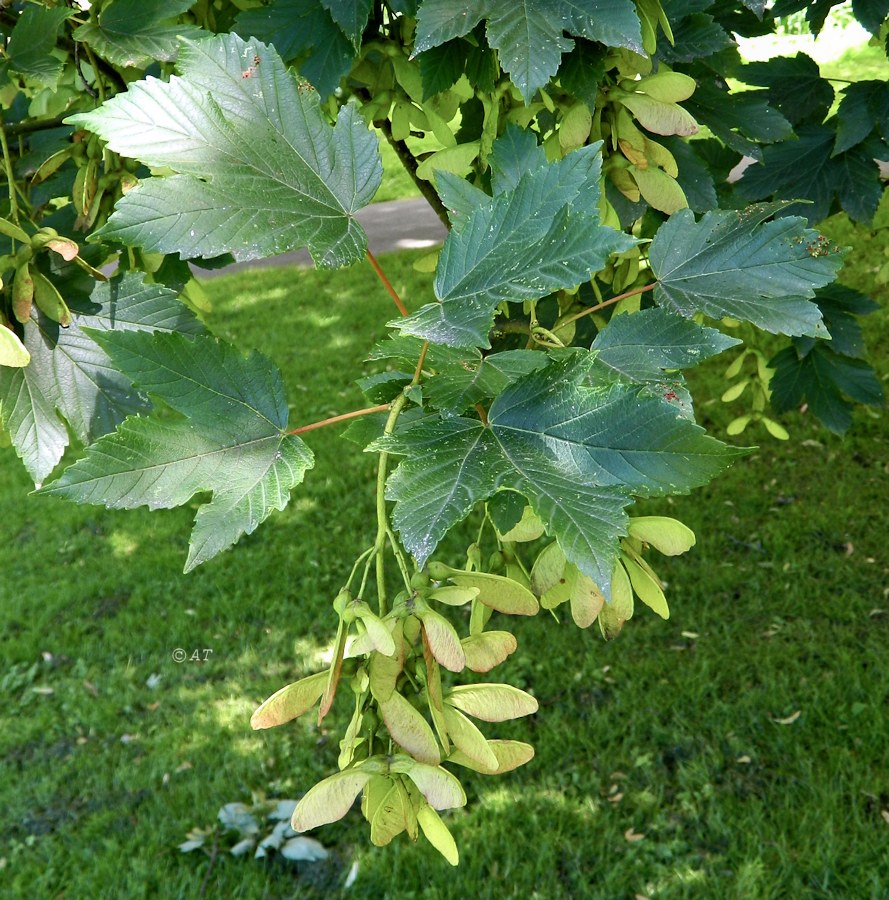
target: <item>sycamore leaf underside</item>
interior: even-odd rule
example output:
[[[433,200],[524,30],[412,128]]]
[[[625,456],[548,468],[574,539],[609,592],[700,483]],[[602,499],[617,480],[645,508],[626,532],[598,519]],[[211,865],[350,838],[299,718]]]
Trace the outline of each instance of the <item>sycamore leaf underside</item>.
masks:
[[[204,327],[178,298],[175,292],[161,285],[144,283],[141,274],[128,274],[95,286],[88,303],[79,305],[72,301],[73,323],[64,329],[34,308],[24,331],[24,345],[31,355],[31,364],[21,369],[0,368],[0,416],[17,452],[35,483],[41,483],[57,465],[69,442],[68,427],[85,445],[113,430],[128,415],[148,409],[147,400],[132,390],[130,380],[113,366],[107,353],[83,330],[141,330],[174,331],[192,335],[204,332]]]
[[[246,358],[233,348],[206,335],[190,340],[178,334],[129,333],[92,335],[119,368],[144,391],[165,401],[181,418],[165,419],[130,417],[115,432],[100,439],[56,481],[40,492],[113,508],[169,508],[185,504],[198,492],[213,491],[212,499],[197,511],[185,571],[191,570],[253,531],[274,509],[283,510],[293,489],[313,464],[313,456],[300,437],[285,434],[288,413],[279,372],[268,359],[255,352]]]
[[[211,257],[230,252],[236,260],[252,260],[306,246],[319,266],[336,267],[356,262],[366,251],[366,236],[353,214],[369,202],[379,186],[382,172],[377,141],[351,104],[342,108],[334,128],[328,124],[321,111],[317,92],[292,77],[273,48],[229,34],[182,44],[178,64],[182,74],[164,82],[149,76],[94,111],[73,116],[68,121],[100,134],[114,151],[156,167],[169,167],[176,175],[146,179],[120,200],[112,217],[95,235],[162,253],[178,252],[182,258]]]

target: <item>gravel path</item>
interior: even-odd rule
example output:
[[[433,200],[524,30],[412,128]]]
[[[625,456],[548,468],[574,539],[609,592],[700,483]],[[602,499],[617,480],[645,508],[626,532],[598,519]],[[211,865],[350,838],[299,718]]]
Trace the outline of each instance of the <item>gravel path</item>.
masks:
[[[369,248],[374,255],[398,250],[431,247],[442,244],[448,232],[424,198],[417,198],[372,204],[356,213],[356,218],[368,234]],[[303,250],[259,260],[234,264],[223,269],[211,270],[195,268],[196,275],[204,279],[247,269],[287,265],[311,266],[312,262],[307,251]]]

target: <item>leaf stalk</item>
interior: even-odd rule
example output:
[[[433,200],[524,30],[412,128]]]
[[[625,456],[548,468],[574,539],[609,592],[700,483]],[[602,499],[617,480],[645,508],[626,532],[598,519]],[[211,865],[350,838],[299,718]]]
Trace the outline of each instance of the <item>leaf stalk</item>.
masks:
[[[405,317],[409,315],[408,311],[403,302],[382,269],[374,254],[368,249],[366,252],[366,257],[374,269],[377,275],[392,298],[400,314]]]

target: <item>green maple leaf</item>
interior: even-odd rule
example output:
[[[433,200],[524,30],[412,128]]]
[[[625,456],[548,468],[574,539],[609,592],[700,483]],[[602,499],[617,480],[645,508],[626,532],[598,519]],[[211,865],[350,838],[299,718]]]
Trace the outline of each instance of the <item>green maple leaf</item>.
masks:
[[[837,201],[853,220],[865,223],[873,218],[882,196],[879,168],[875,161],[885,150],[881,141],[859,143],[844,152],[833,155],[838,132],[828,125],[803,125],[796,130],[798,137],[763,149],[763,162],[746,170],[736,189],[739,195],[749,201],[769,198],[810,201],[806,206],[798,205],[793,212],[806,216],[810,223],[820,221],[831,214]]]
[[[359,44],[361,36],[367,24],[374,0],[322,0],[322,4],[329,12],[336,23],[355,45]]]
[[[533,167],[514,184],[502,174],[494,186],[502,189],[491,198],[478,191],[458,198],[461,210],[440,254],[434,288],[440,302],[426,305],[412,315],[390,324],[403,332],[455,347],[489,347],[488,333],[493,325],[495,309],[501,301],[537,299],[558,289],[575,286],[603,267],[611,254],[632,248],[635,239],[598,223],[598,203],[601,160],[598,143],[577,150],[558,162]]]
[[[694,367],[704,360],[742,342],[715,329],[699,325],[666,309],[655,308],[614,317],[595,339],[591,349],[597,352],[597,361],[628,380],[642,383],[663,380],[665,370],[678,370]]]
[[[29,5],[22,10],[15,23],[6,48],[4,66],[42,86],[54,88],[57,84],[63,69],[63,62],[53,54],[59,31],[63,22],[72,14],[71,10],[61,7],[51,8]]]
[[[805,220],[793,216],[765,221],[788,204],[777,203],[751,207],[743,211],[709,211],[697,223],[690,210],[681,210],[664,223],[656,234],[650,248],[650,263],[658,282],[653,293],[656,302],[689,318],[698,312],[717,319],[729,317],[751,322],[766,331],[791,335],[827,336],[818,306],[811,302],[815,289],[832,281],[841,263],[841,252],[815,231],[805,227]]]
[[[205,328],[177,298],[177,293],[161,285],[144,284],[141,274],[129,274],[95,286],[86,303],[69,297],[74,321],[64,330],[33,307],[31,319],[24,327],[24,342],[32,357],[28,367],[13,369],[0,366],[0,416],[17,452],[34,481],[40,483],[58,463],[69,442],[69,428],[84,445],[113,430],[127,416],[148,408],[145,398],[132,391],[130,380],[114,369],[106,352],[83,330],[143,330],[176,331],[185,334],[201,334]]]
[[[736,77],[747,84],[760,85],[768,88],[768,102],[795,126],[808,120],[820,124],[828,113],[834,100],[834,91],[828,80],[821,77],[818,64],[804,53],[800,52],[794,57],[774,57],[765,62],[754,62],[741,66],[737,71]]]
[[[738,152],[762,161],[763,152],[759,145],[784,140],[793,136],[793,127],[778,111],[769,106],[761,91],[749,91],[733,94],[719,86],[723,82],[718,78],[701,79],[693,95],[682,106],[701,124],[706,126],[729,147]]]
[[[462,416],[427,417],[371,446],[407,457],[390,476],[386,496],[395,502],[394,521],[406,546],[423,566],[445,533],[468,514],[475,504],[505,487],[523,494],[561,545],[566,556],[608,593],[620,535],[626,532],[626,508],[635,496],[682,492],[704,483],[727,466],[738,452],[703,434],[702,428],[677,415],[671,404],[641,388],[603,377],[592,354],[570,352],[562,359],[515,382],[498,396],[488,411],[488,423]]]
[[[889,140],[889,92],[884,81],[870,80],[855,83],[845,88],[837,112],[838,123],[834,155],[844,152],[864,141],[875,129],[884,140]]]
[[[432,407],[456,413],[461,412],[480,401],[498,396],[507,386],[521,377],[539,368],[546,366],[549,361],[545,355],[539,352],[527,350],[512,350],[482,356],[477,350],[472,355],[456,364],[440,368],[436,375],[424,381],[423,387],[425,399]]]
[[[835,352],[826,344],[819,342],[808,352],[802,355],[795,347],[784,348],[768,364],[775,371],[770,383],[772,405],[779,412],[785,412],[807,403],[810,411],[830,430],[841,435],[851,426],[854,407],[847,397],[859,403],[880,406],[885,404],[883,388],[872,367],[863,360],[844,356]]]
[[[486,20],[486,33],[489,44],[498,51],[500,63],[527,101],[556,74],[563,54],[574,48],[574,41],[565,32],[616,47],[625,47],[638,53],[643,53],[641,26],[633,3],[628,0],[588,0],[582,3],[575,0],[519,0],[513,3],[497,3],[490,0],[425,0],[419,10],[415,52],[422,52],[469,33],[481,20]]]
[[[182,258],[211,257],[229,252],[238,260],[258,259],[306,245],[319,266],[345,266],[363,257],[367,238],[353,214],[371,200],[382,178],[378,144],[352,105],[343,106],[335,127],[329,125],[321,112],[317,93],[291,76],[274,49],[230,33],[183,44],[178,62],[182,75],[165,82],[152,78],[137,82],[96,110],[71,117],[68,121],[102,135],[112,150],[154,166],[166,166],[178,174],[147,179],[121,199],[109,221],[96,235],[163,253],[178,252]]]
[[[256,352],[245,358],[235,348],[204,335],[191,340],[179,334],[128,333],[92,334],[117,367],[147,393],[158,397],[181,416],[175,420],[140,417],[128,417],[115,433],[99,439],[61,478],[41,489],[41,493],[114,508],[171,508],[188,502],[197,492],[212,491],[212,499],[198,509],[185,568],[188,572],[253,531],[274,509],[283,510],[293,487],[302,482],[306,470],[313,465],[313,455],[298,436],[285,434],[288,411],[280,374],[270,361]]]
[[[348,73],[355,56],[355,29],[361,28],[362,7],[370,8],[367,2],[345,3],[340,0],[319,4],[317,0],[273,0],[268,5],[245,9],[236,17],[233,30],[243,36],[250,36],[274,46],[283,59],[288,62],[299,60],[299,73],[316,87],[324,98],[338,88],[341,77]],[[335,22],[334,10],[344,20]],[[350,5],[355,7],[352,12],[344,8]]]
[[[116,65],[144,68],[156,60],[173,61],[179,49],[178,37],[198,38],[202,31],[195,25],[174,23],[175,18],[193,5],[194,0],[115,0],[102,7],[96,24],[88,23],[77,28],[72,35],[75,40],[88,43],[93,50]]]

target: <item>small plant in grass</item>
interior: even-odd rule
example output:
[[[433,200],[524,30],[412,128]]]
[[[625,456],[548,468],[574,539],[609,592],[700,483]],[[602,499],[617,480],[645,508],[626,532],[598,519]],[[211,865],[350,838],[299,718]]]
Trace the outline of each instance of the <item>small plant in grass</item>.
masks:
[[[337,702],[352,711],[332,774],[308,790],[293,810],[291,827],[301,832],[341,818],[358,797],[375,845],[422,833],[453,864],[459,852],[440,812],[465,804],[460,767],[495,776],[531,761],[534,748],[488,727],[537,712],[534,695],[487,676],[517,650],[508,617],[540,610],[615,638],[640,602],[665,619],[670,613],[651,553],[682,554],[696,538],[677,520],[629,513],[638,500],[684,493],[707,483],[745,452],[708,435],[698,423],[682,371],[740,344],[725,399],[750,398],[751,411],[728,427],[733,435],[753,421],[780,438],[787,433],[765,410],[807,406],[837,432],[849,427],[853,401],[881,405],[883,392],[865,361],[857,318],[873,304],[834,282],[844,252],[810,226],[840,207],[858,221],[872,218],[881,197],[878,161],[887,158],[886,84],[870,81],[845,86],[834,116],[835,90],[805,55],[742,66],[730,34],[764,34],[775,27],[764,3],[596,2],[456,3],[451,0],[238,4],[113,0],[84,8],[18,3],[3,8],[2,152],[8,188],[0,269],[4,285],[0,347],[0,414],[5,432],[42,494],[119,508],[180,506],[200,495],[185,571],[211,559],[284,507],[313,464],[310,431],[354,418],[346,435],[377,458],[376,521],[362,553],[346,567],[330,614],[336,630],[331,666],[279,689],[252,716],[255,729],[280,725],[316,709],[319,724]],[[361,381],[368,406],[308,424],[289,408],[279,371],[260,351],[245,354],[211,335],[207,302],[185,259],[207,268],[269,256],[306,246],[319,267],[367,264],[396,307],[388,338],[367,349],[387,370]],[[383,175],[372,123],[381,130],[450,233],[434,259],[434,297],[410,310],[371,252],[354,214],[372,201]],[[478,528],[458,567],[435,555],[444,536],[467,519]],[[865,27],[884,40],[883,4],[852,6]],[[762,334],[791,338],[775,356],[759,348]],[[735,185],[726,178],[744,154],[758,160]],[[64,454],[72,436],[87,449],[76,460]],[[731,93],[729,75],[762,90]],[[119,270],[109,281],[101,270],[115,259]]]

